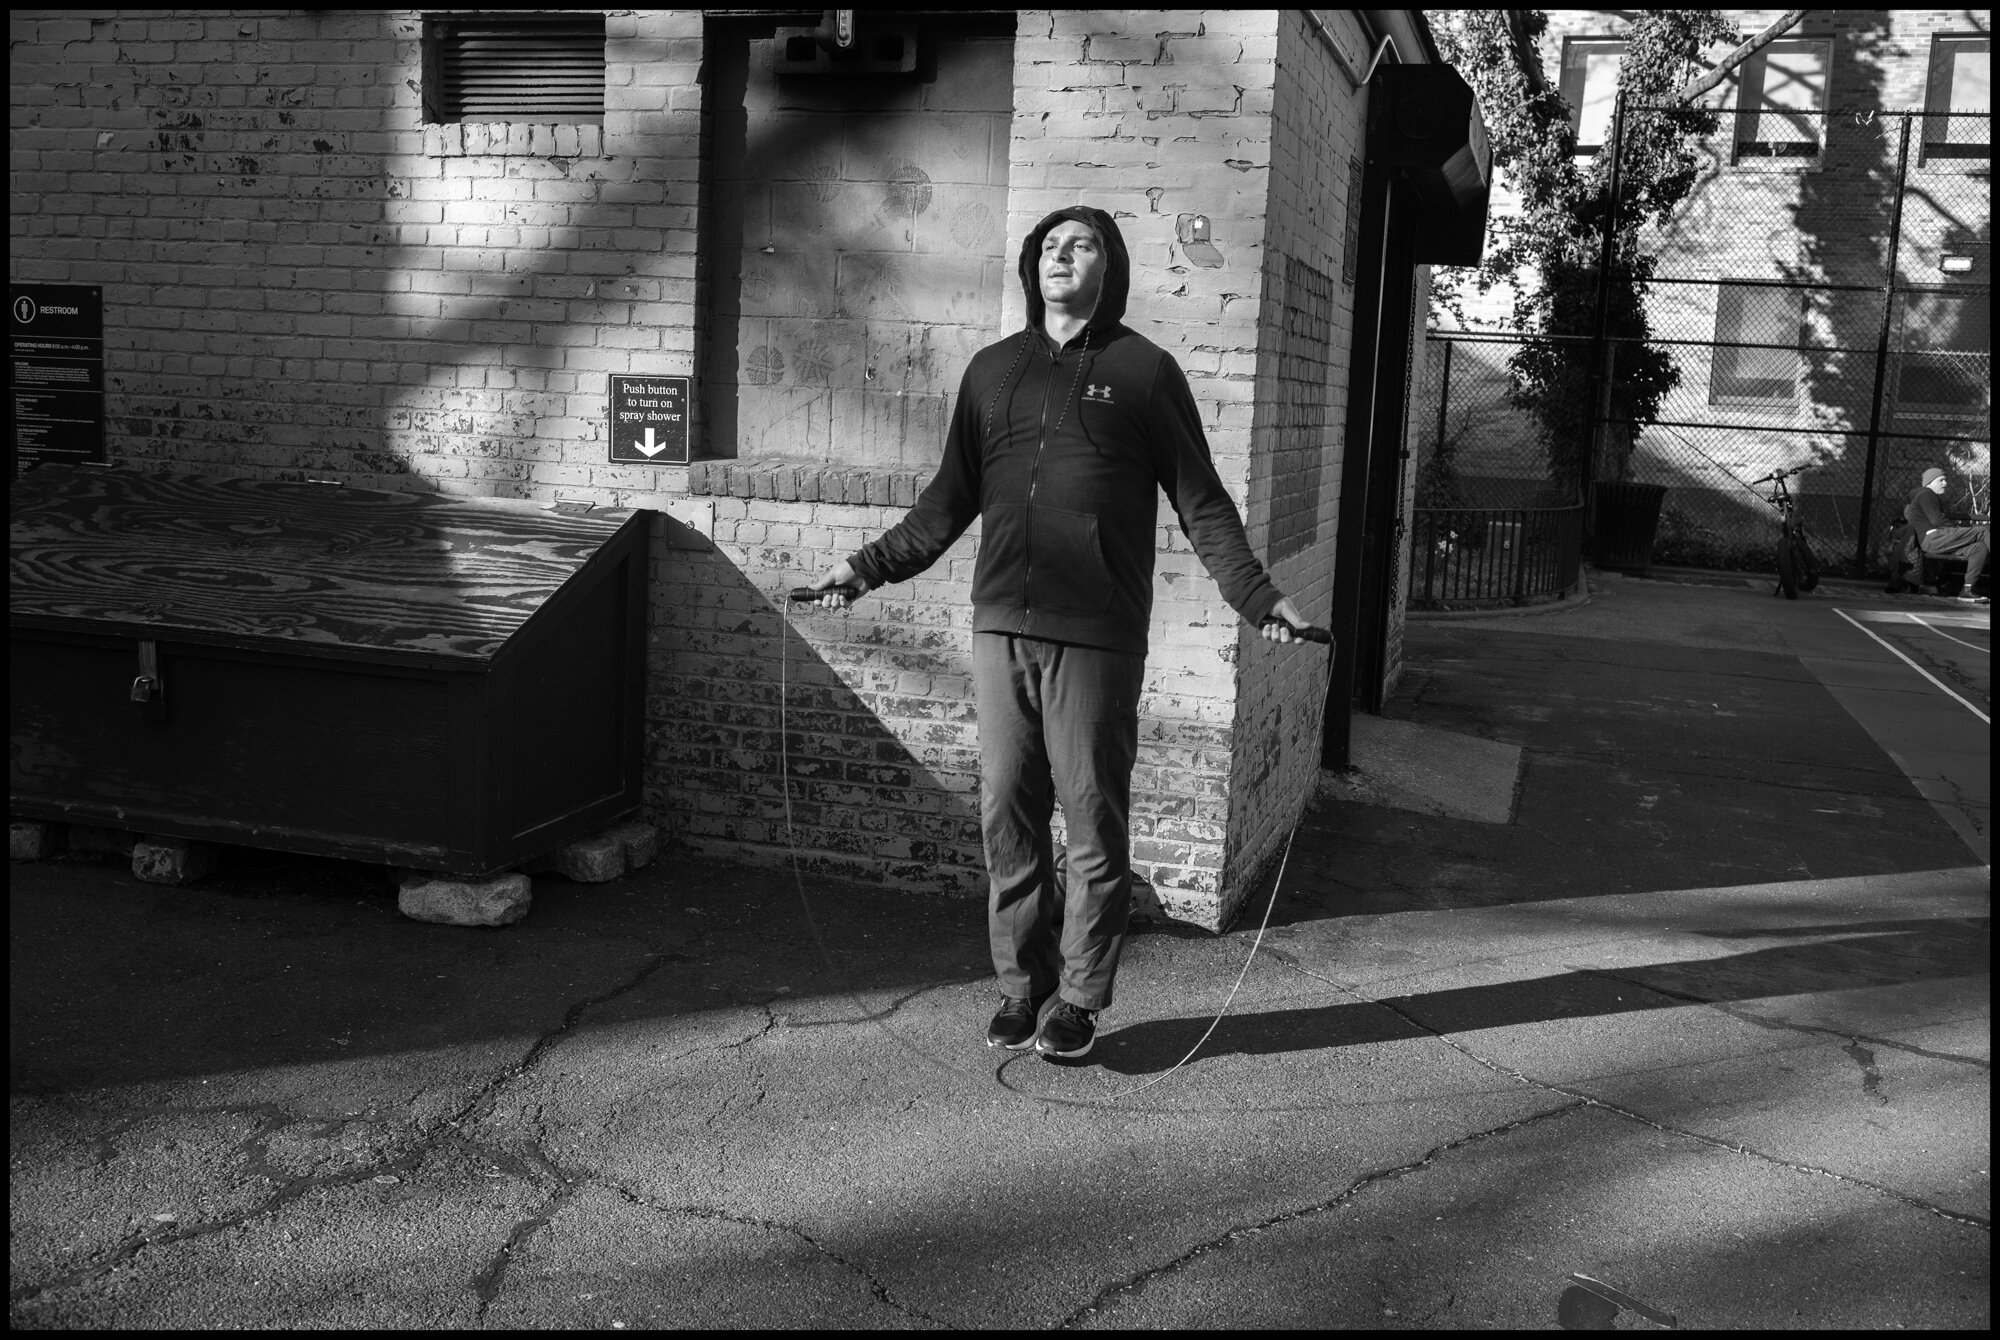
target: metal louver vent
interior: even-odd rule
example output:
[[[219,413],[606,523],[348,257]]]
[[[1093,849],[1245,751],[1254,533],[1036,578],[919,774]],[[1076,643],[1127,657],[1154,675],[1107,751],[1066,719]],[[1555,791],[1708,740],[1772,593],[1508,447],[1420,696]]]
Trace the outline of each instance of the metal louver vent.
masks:
[[[432,110],[437,122],[600,122],[603,114],[605,79],[605,29],[602,15],[569,14],[438,19],[433,27],[435,94]]]

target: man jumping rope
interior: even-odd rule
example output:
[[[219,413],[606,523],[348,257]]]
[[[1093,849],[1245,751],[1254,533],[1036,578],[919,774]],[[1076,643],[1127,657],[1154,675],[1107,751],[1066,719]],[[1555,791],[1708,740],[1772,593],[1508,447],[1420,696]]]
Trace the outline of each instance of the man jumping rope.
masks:
[[[973,584],[974,660],[991,953],[1003,1000],[987,1031],[988,1045],[1067,1059],[1091,1050],[1098,1013],[1110,1005],[1130,903],[1129,798],[1152,600],[1158,492],[1165,490],[1193,547],[1231,605],[1273,642],[1291,642],[1307,620],[1272,584],[1247,542],[1237,510],[1217,476],[1187,381],[1171,355],[1121,324],[1131,283],[1129,257],[1115,222],[1102,210],[1077,205],[1048,215],[1025,238],[1018,267],[1029,311],[1025,331],[980,350],[964,373],[939,471],[901,523],[824,573],[812,585],[825,608],[843,608],[869,589],[911,578],[932,566],[978,517],[982,532]],[[1067,889],[1058,896],[1050,821],[1059,800],[1068,822]],[[1059,945],[1053,924],[1057,896],[1063,897]],[[1059,990],[1060,998],[1038,1029],[1042,1008]]]

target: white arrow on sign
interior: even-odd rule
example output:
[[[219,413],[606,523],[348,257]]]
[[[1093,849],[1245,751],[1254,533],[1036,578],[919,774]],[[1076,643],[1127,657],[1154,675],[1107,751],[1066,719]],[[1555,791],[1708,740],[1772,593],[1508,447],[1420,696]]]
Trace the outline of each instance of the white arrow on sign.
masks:
[[[668,444],[662,443],[656,445],[655,436],[655,429],[649,425],[645,430],[643,442],[636,441],[632,444],[634,448],[648,457],[652,457],[667,449]]]

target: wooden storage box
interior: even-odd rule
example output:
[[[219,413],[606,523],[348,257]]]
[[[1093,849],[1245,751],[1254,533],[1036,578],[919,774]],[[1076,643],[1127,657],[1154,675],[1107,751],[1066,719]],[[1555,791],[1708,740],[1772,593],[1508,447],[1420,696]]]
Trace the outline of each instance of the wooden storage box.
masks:
[[[13,483],[10,613],[10,806],[13,814],[486,877],[630,814],[640,803],[648,513],[626,510],[565,516],[538,504],[249,479],[214,479],[46,465]]]

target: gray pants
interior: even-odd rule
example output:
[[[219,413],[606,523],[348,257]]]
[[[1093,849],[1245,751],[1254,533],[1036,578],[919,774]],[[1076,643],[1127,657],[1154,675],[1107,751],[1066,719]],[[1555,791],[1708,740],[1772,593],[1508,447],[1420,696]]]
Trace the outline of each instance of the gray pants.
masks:
[[[990,882],[989,927],[993,964],[1004,995],[1035,998],[1057,989],[1069,1003],[1091,1011],[1108,1007],[1127,924],[1131,891],[1128,831],[1130,780],[1137,753],[1137,706],[1146,662],[1144,656],[992,633],[974,635],[974,675],[981,755],[983,839]],[[1068,831],[1067,888],[1058,890],[1050,827],[1054,804],[1061,801]],[[1061,902],[1059,946],[1055,923],[1058,898]]]
[[[1983,570],[1990,551],[1988,525],[1973,526],[1949,526],[1932,529],[1922,537],[1921,548],[1926,554],[1964,559],[1967,565],[1962,593],[1969,596]]]

